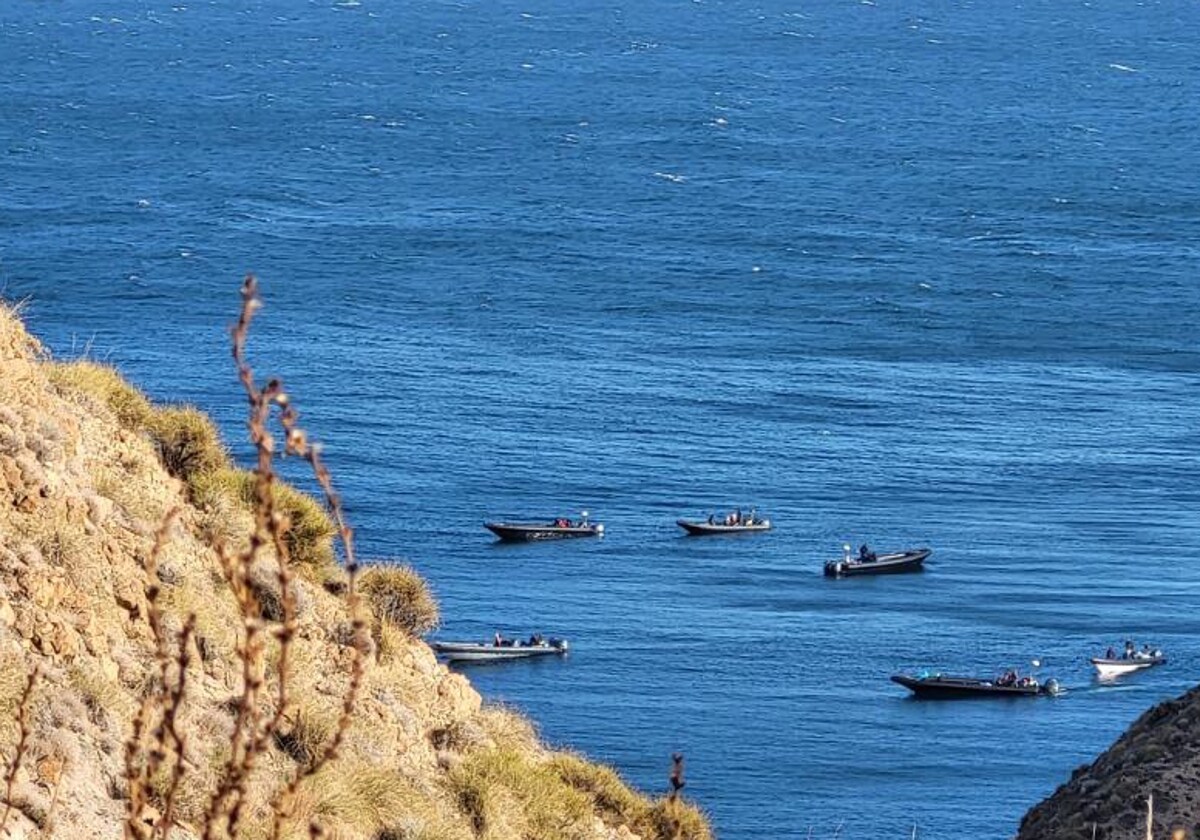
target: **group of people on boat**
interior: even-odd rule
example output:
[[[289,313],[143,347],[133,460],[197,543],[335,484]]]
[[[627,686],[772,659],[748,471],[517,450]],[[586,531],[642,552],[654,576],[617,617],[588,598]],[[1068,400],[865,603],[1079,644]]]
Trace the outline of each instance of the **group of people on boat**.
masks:
[[[493,647],[500,647],[542,646],[546,643],[541,633],[532,634],[526,642],[518,639],[509,639],[503,636],[501,632],[497,631],[493,638]]]
[[[742,510],[739,508],[734,511],[721,516],[716,514],[710,514],[708,518],[708,525],[715,525],[734,526],[741,525],[751,525],[758,524],[760,521],[757,516],[756,509],[752,509],[747,516],[743,514]]]
[[[1126,640],[1124,647],[1119,659],[1124,660],[1138,660],[1153,659],[1162,654],[1153,648],[1148,644],[1144,644],[1139,651],[1132,640]],[[1106,651],[1105,658],[1109,660],[1117,660],[1118,657],[1114,648],[1110,646]]]
[[[996,681],[996,685],[1004,687],[1030,687],[1038,685],[1037,680],[1031,676],[1022,677],[1018,675],[1017,671],[1011,669],[1003,673]]]

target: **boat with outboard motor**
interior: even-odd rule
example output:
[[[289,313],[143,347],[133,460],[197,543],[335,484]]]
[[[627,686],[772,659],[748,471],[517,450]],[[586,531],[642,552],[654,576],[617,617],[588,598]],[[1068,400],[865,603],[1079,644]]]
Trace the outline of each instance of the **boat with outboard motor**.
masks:
[[[824,574],[829,577],[842,577],[899,573],[921,571],[925,560],[931,553],[930,548],[920,548],[890,553],[876,554],[868,549],[865,545],[861,548],[858,557],[852,556],[849,545],[843,545],[844,555],[842,559],[824,563]]]
[[[1136,650],[1132,642],[1126,642],[1123,654],[1118,657],[1111,647],[1103,657],[1093,657],[1089,661],[1097,669],[1097,676],[1101,679],[1110,679],[1167,663],[1167,656],[1159,649],[1144,645],[1142,649]]]
[[[767,519],[758,517],[755,511],[747,515],[742,515],[740,510],[735,513],[723,515],[710,515],[706,521],[700,521],[681,519],[677,520],[677,525],[684,529],[689,536],[698,536],[728,534],[760,532],[771,530],[771,522]]]
[[[501,661],[520,659],[529,659],[548,656],[565,655],[570,648],[567,639],[555,638],[544,639],[539,633],[526,640],[507,640],[498,634],[492,642],[465,642],[435,641],[430,644],[435,652],[448,661],[466,661],[470,662]]]
[[[1019,677],[1014,670],[994,680],[945,675],[938,673],[924,673],[916,675],[899,674],[891,676],[891,680],[911,690],[918,699],[964,699],[988,697],[1016,697],[1060,694],[1062,690],[1057,680],[1052,677],[1042,682],[1031,676]]]
[[[501,542],[521,542],[604,536],[604,524],[588,522],[588,511],[583,511],[581,520],[574,522],[566,518],[560,518],[548,523],[521,523],[485,522],[484,526],[498,537]]]

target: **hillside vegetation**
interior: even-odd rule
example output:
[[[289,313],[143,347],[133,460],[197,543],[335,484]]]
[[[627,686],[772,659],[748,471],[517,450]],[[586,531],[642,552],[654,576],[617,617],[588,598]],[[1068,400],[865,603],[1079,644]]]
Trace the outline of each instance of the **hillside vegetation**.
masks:
[[[282,384],[258,382],[243,358],[239,366],[248,406],[257,462],[250,471],[234,464],[213,423],[194,407],[155,405],[110,367],[88,361],[51,361],[11,309],[0,307],[0,742],[4,763],[4,828],[14,838],[273,838],[327,837],[342,840],[617,840],[706,840],[711,834],[701,813],[674,795],[652,800],[630,789],[612,770],[540,744],[531,723],[509,710],[486,706],[466,679],[442,667],[419,636],[438,624],[438,605],[423,580],[410,567],[359,563],[330,478],[300,426]],[[309,462],[326,498],[318,500],[275,478],[273,461],[285,451]],[[234,347],[239,351],[257,304],[253,281],[247,281]]]

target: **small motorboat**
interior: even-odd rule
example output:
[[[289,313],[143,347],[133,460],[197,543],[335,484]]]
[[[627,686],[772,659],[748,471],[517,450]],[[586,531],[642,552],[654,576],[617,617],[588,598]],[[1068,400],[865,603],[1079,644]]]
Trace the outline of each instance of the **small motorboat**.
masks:
[[[560,518],[548,523],[519,523],[485,522],[484,526],[504,542],[521,542],[603,536],[605,526],[600,523],[592,523],[588,521],[588,513],[584,510],[581,521],[573,522],[565,518]]]
[[[1113,653],[1111,649],[1104,657],[1094,657],[1090,659],[1091,664],[1096,668],[1098,677],[1102,679],[1110,679],[1167,663],[1167,657],[1161,650],[1144,648],[1140,650],[1133,650],[1131,645],[1127,645],[1125,652],[1122,656],[1108,655]]]
[[[918,699],[963,699],[989,697],[1015,697],[1061,694],[1061,688],[1057,680],[1051,678],[1041,683],[1033,676],[1019,677],[1011,672],[1007,676],[989,680],[970,677],[950,676],[938,673],[913,675],[900,674],[892,676],[891,680],[911,690]]]
[[[567,654],[569,647],[568,640],[556,638],[542,639],[539,635],[525,641],[497,639],[490,642],[462,642],[440,641],[431,643],[433,650],[448,661],[459,661],[476,662],[526,659]]]
[[[931,553],[930,548],[920,548],[897,552],[880,554],[862,551],[858,557],[852,556],[848,545],[843,547],[845,552],[841,560],[829,561],[824,564],[824,574],[829,577],[841,577],[886,574],[921,571],[925,560]]]
[[[697,521],[681,519],[677,520],[677,525],[684,529],[689,536],[698,536],[728,534],[760,532],[771,530],[771,521],[752,515],[734,521],[732,517],[711,517],[706,521]]]

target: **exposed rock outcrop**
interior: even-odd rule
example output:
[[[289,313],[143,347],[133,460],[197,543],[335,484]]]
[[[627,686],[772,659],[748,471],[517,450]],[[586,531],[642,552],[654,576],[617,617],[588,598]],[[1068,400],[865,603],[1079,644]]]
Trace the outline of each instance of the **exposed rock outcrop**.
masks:
[[[1134,840],[1146,838],[1147,797],[1154,796],[1153,838],[1200,838],[1200,686],[1178,698],[1162,703],[1143,714],[1112,746],[1089,765],[1078,767],[1069,781],[1024,816],[1017,840]]]

